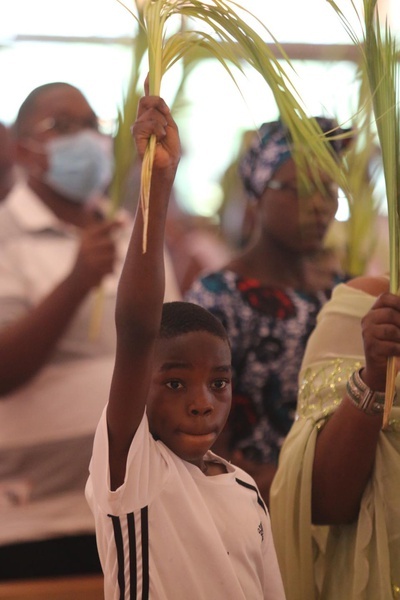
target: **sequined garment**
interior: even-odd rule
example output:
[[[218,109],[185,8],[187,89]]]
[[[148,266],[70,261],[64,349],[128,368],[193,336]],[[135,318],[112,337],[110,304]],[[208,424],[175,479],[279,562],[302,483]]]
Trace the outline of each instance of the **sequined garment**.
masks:
[[[331,299],[322,309],[315,329],[309,339],[304,356],[299,380],[300,386],[296,420],[281,450],[278,471],[271,488],[271,515],[275,544],[288,600],[392,600],[400,597],[400,406],[394,405],[390,416],[389,427],[380,433],[376,450],[374,469],[364,491],[357,520],[350,524],[331,526],[316,526],[311,523],[312,479],[315,446],[318,434],[343,400],[347,380],[350,374],[363,364],[363,343],[361,331],[361,320],[376,300],[373,296],[346,285],[338,285],[334,291]],[[348,451],[350,457],[353,450],[349,442]],[[397,393],[400,398],[399,382],[398,378]],[[337,449],[333,443],[332,454]]]

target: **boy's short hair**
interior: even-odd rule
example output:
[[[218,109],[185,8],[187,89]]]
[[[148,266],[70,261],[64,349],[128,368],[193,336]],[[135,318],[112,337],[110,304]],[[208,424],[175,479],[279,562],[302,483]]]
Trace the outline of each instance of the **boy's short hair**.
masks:
[[[199,331],[206,331],[220,338],[230,344],[228,335],[222,323],[212,313],[200,306],[191,302],[177,301],[164,303],[159,334],[159,339],[166,339],[175,337],[187,333]]]

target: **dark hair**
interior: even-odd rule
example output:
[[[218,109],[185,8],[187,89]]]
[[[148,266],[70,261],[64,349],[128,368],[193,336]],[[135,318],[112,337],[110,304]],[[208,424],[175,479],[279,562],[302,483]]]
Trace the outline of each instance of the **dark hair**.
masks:
[[[29,120],[33,115],[37,105],[38,100],[49,91],[61,87],[76,88],[70,84],[63,82],[51,82],[37,87],[31,91],[22,103],[19,109],[14,125],[14,131],[17,138],[25,136],[29,128]]]
[[[200,306],[193,303],[181,301],[167,302],[163,306],[161,322],[159,334],[159,338],[164,339],[172,338],[187,333],[199,331],[203,331],[208,332],[218,337],[229,344],[229,337],[222,323],[212,313]]]

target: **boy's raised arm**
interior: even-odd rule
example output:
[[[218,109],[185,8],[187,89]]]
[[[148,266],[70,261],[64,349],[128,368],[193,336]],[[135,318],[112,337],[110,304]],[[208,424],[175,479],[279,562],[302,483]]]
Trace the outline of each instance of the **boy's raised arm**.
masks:
[[[146,96],[140,100],[137,118],[132,130],[139,156],[143,157],[150,135],[155,134],[157,141],[152,174],[147,245],[146,253],[142,251],[143,231],[143,219],[140,206],[137,211],[133,230],[118,288],[116,312],[117,346],[114,370],[107,413],[111,483],[112,489],[116,489],[124,481],[127,454],[132,440],[143,415],[152,374],[154,345],[159,331],[165,284],[164,279],[164,233],[168,203],[180,156],[180,145],[177,127],[165,102],[157,97]]]

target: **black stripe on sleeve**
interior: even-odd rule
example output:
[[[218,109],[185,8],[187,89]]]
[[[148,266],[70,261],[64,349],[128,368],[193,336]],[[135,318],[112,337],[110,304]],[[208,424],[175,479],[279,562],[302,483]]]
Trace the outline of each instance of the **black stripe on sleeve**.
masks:
[[[118,583],[120,592],[119,597],[120,600],[124,600],[125,596],[125,587],[124,564],[124,556],[123,541],[120,521],[118,516],[108,515],[111,518],[113,527],[115,544],[116,544],[117,557],[118,571]]]
[[[127,516],[129,546],[130,566],[129,564],[130,572],[130,600],[136,600],[137,596],[137,568],[136,545],[136,536],[135,519],[133,513],[129,513]]]
[[[141,531],[142,535],[141,539],[142,547],[142,600],[149,600],[149,550],[148,527],[148,507],[141,508]]]
[[[255,492],[257,496],[257,501],[266,514],[267,514],[266,508],[264,503],[259,493],[258,489],[254,486],[237,478],[235,478],[237,483],[242,486]]]

